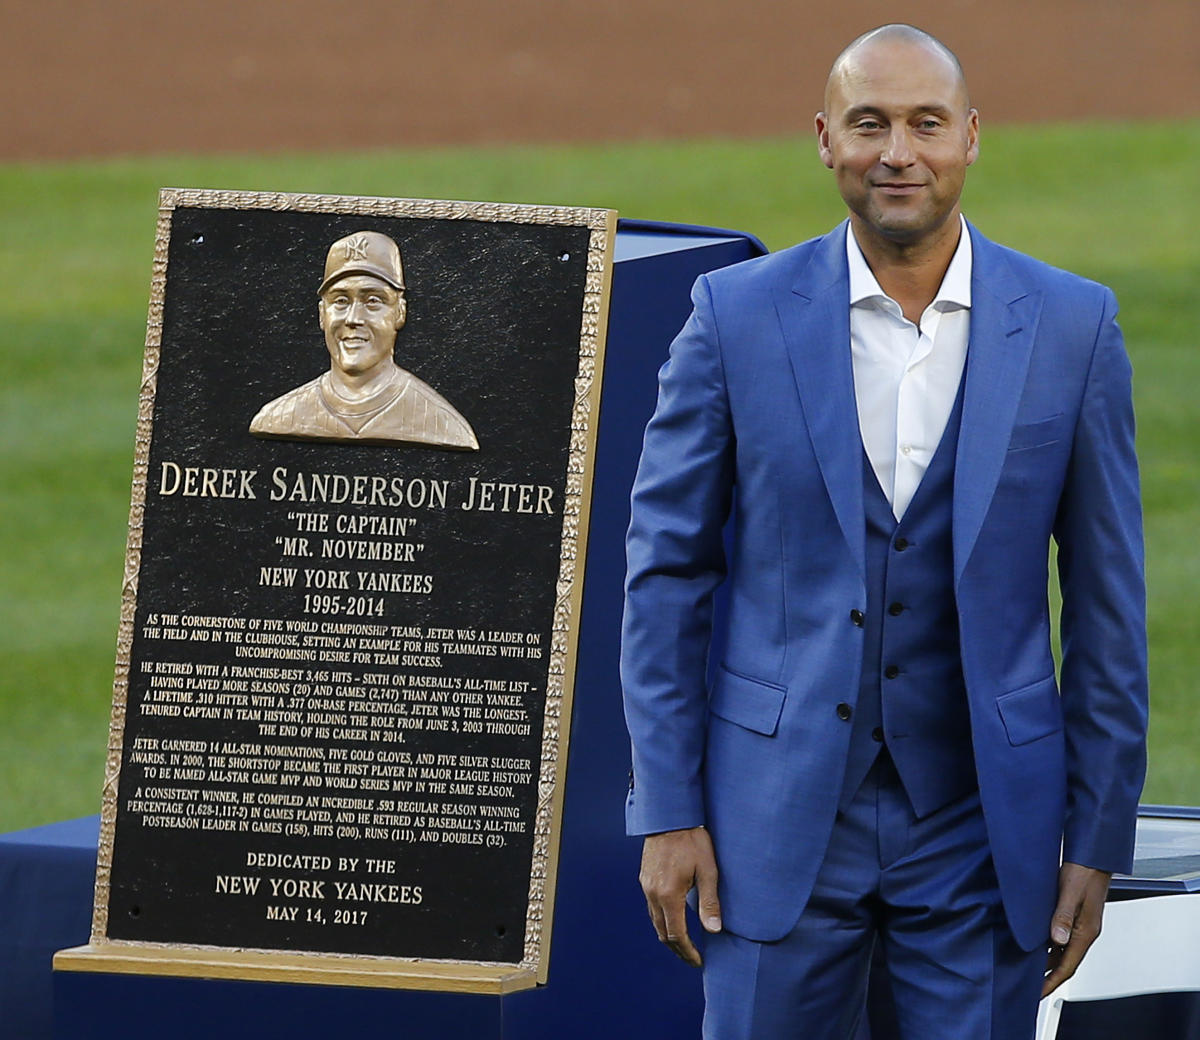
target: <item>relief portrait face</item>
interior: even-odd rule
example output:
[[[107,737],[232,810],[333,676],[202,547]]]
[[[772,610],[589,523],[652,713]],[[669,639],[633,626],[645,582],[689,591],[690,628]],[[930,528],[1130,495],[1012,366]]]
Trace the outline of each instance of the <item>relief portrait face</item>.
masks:
[[[326,344],[334,366],[349,375],[362,375],[388,363],[392,355],[397,332],[405,321],[405,301],[396,289],[376,277],[359,274],[340,279],[322,293],[319,305],[320,324],[325,334]]]

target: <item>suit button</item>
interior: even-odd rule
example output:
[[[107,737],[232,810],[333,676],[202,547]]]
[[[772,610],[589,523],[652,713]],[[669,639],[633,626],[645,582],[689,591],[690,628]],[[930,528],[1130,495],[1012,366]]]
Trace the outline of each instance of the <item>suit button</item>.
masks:
[[[906,538],[902,537],[898,537],[894,543],[895,550],[901,552],[906,550],[910,544]]]
[[[905,608],[900,602],[894,602],[888,606],[888,614],[895,617],[900,615]]]
[[[882,727],[876,727],[872,730],[871,737],[875,742],[882,743],[884,739],[884,733]]]
[[[852,623],[856,626],[861,628],[864,624],[864,616],[863,612],[857,609],[852,609],[850,612],[849,617]]]
[[[837,704],[836,711],[838,718],[844,721],[849,720],[852,715],[852,709],[850,705],[844,702]]]
[[[885,677],[888,679],[895,679],[900,673],[899,667],[893,664],[886,667],[884,673]]]

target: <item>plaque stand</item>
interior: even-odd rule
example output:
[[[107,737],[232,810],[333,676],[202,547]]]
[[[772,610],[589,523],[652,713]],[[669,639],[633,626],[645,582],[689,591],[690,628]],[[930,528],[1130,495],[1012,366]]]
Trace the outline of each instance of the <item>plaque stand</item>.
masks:
[[[271,1035],[318,1035],[322,1029],[341,1032],[351,1020],[364,1036],[374,1028],[394,1033],[402,1022],[404,1040],[436,1040],[455,1034],[487,1040],[556,1040],[570,1034],[639,1037],[698,1034],[702,1007],[699,974],[670,955],[655,938],[637,882],[640,843],[624,835],[623,805],[630,755],[620,700],[617,667],[629,493],[645,427],[656,398],[656,373],[666,356],[667,346],[689,313],[688,292],[697,275],[765,252],[752,236],[706,228],[622,220],[616,237],[603,396],[592,490],[592,509],[560,842],[555,874],[553,940],[544,980],[511,967],[490,974],[461,964],[420,963],[421,979],[390,957],[384,975],[375,978],[370,958],[347,958],[342,977],[314,979],[288,955],[255,954],[255,981],[235,981],[231,967],[210,950],[172,951],[173,961],[163,962],[158,947],[109,943],[63,951],[55,957],[54,1036],[60,1040],[154,1040],[168,1034],[180,1040],[252,1032],[256,1023],[270,1023]],[[431,967],[445,973],[434,991],[426,974]],[[336,985],[291,985],[320,981]]]
[[[183,978],[234,979],[253,981],[423,990],[501,995],[535,987],[538,981],[534,972],[513,966],[463,964],[458,962],[402,961],[396,958],[326,957],[316,964],[311,956],[254,951],[165,948],[155,945],[112,942],[63,950],[54,957],[55,970],[103,973],[149,974]]]

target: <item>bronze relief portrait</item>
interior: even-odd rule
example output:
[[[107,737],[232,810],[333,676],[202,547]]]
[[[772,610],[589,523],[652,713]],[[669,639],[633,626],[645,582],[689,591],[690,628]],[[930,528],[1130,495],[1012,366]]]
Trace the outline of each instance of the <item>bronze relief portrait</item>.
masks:
[[[479,443],[469,422],[437,391],[394,361],[395,340],[406,319],[405,285],[399,247],[391,237],[375,231],[358,231],[335,242],[329,248],[319,292],[318,314],[331,361],[329,371],[265,404],[251,420],[250,434],[266,438],[374,443],[405,442],[453,450],[478,450]]]

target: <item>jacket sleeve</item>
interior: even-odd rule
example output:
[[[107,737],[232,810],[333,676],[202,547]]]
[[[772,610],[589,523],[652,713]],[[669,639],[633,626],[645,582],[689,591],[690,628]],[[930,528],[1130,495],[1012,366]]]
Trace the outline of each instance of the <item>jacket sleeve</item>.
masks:
[[[1061,618],[1062,652],[1061,688],[1067,752],[1067,799],[1063,859],[1110,872],[1131,870],[1138,800],[1145,775],[1145,737],[1148,707],[1143,539],[1131,389],[1131,369],[1115,319],[1117,302],[1107,289],[1055,529],[1063,603]]]
[[[702,773],[707,717],[706,666],[712,631],[712,596],[727,571],[721,530],[729,514],[734,473],[734,438],[709,283],[703,275],[693,287],[693,313],[671,346],[669,359],[660,371],[658,404],[647,429],[632,496],[621,656],[621,672],[627,722],[633,747],[633,773],[626,811],[629,834],[647,834],[704,824]]]

